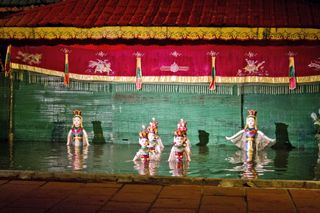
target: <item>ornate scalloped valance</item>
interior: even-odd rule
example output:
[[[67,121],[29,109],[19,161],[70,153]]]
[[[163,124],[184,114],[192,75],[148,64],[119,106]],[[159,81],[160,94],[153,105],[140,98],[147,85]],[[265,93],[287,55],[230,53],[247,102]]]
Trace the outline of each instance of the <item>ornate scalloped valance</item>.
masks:
[[[143,39],[154,39],[161,40],[165,39],[178,40],[252,40],[291,41],[305,40],[306,41],[320,41],[320,29],[310,28],[271,28],[229,27],[151,27],[129,26],[107,26],[105,27],[86,28],[68,27],[4,27],[0,28],[0,39],[36,39],[34,40],[45,39],[49,40],[58,39],[66,40],[71,39]]]

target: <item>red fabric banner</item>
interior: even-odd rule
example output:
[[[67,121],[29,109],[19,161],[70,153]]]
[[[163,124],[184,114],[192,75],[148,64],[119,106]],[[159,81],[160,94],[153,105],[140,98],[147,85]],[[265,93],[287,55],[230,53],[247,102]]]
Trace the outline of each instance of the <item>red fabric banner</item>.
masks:
[[[247,46],[225,45],[183,45],[179,46],[169,45],[160,46],[156,45],[78,45],[68,46],[58,45],[56,46],[26,46],[18,47],[12,46],[11,51],[11,64],[25,65],[33,70],[40,68],[64,73],[65,67],[65,51],[67,50],[69,54],[69,71],[71,79],[73,74],[79,74],[85,76],[93,76],[136,77],[136,53],[141,54],[141,67],[144,77],[151,76],[186,76],[191,77],[208,76],[209,83],[212,73],[212,61],[210,53],[216,52],[215,75],[218,77],[240,77],[249,76],[272,77],[288,77],[288,57],[291,53],[295,55],[295,73],[296,77],[303,76],[320,76],[320,46]]]

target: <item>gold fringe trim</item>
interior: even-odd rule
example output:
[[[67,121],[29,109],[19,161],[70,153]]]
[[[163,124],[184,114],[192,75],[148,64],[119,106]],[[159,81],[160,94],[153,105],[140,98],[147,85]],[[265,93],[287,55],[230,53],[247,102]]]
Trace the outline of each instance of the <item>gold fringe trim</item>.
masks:
[[[220,84],[216,85],[216,90],[213,91],[208,89],[208,83],[197,84],[193,83],[186,84],[176,83],[160,83],[156,82],[152,83],[144,83],[141,90],[136,90],[135,83],[125,82],[103,82],[81,81],[70,81],[70,85],[64,89],[68,89],[82,91],[115,93],[122,92],[150,92],[173,93],[205,94],[228,95],[255,94],[269,94],[273,95],[294,94],[320,93],[320,83],[306,84],[299,84],[295,90],[290,90],[287,84]],[[39,84],[55,89],[59,90],[64,87],[62,77],[54,76],[50,76],[32,72],[21,72],[13,72],[13,76],[15,80],[24,81],[30,84]]]
[[[222,77],[217,76],[216,79],[216,83],[236,84],[255,83],[275,84],[289,84],[289,77],[267,77],[255,76],[235,77]],[[297,83],[309,83],[320,82],[320,75],[315,75],[313,76],[304,76],[296,77]]]
[[[108,26],[104,27],[88,28],[64,27],[0,27],[0,39],[46,39],[50,40],[55,39],[132,39],[156,39],[160,40],[164,39],[183,40],[266,40],[290,40],[294,41],[299,40],[320,40],[320,29],[312,28],[269,28],[229,27],[172,27],[168,26],[164,27],[152,27],[130,26]]]
[[[289,77],[262,77],[258,76],[234,77],[226,77],[216,76],[216,84],[243,84],[247,83],[276,84],[289,84]],[[211,76],[142,76],[142,83],[208,83],[208,87],[210,82]],[[135,83],[135,76],[103,76],[87,75],[75,74],[70,72],[70,79],[73,79],[83,81],[95,81],[116,82]],[[25,70],[39,73],[49,75],[63,77],[65,73],[58,71],[50,70],[42,68],[26,65],[21,64],[11,63],[11,67],[16,70],[21,71]],[[320,75],[316,75],[314,76],[310,76],[296,77],[298,83],[309,83],[320,82]]]
[[[16,70],[19,71],[29,71],[43,74],[48,75],[63,77],[64,77],[64,72],[51,70],[43,68],[31,66],[22,64],[12,63],[11,64],[11,68]]]

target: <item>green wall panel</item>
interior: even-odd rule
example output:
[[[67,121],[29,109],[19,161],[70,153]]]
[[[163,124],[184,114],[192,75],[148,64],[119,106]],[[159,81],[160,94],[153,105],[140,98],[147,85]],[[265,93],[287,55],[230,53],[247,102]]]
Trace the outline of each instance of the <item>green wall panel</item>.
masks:
[[[142,123],[147,125],[154,116],[159,122],[159,132],[163,140],[163,144],[171,144],[178,121],[182,118],[188,122],[188,134],[192,143],[199,143],[198,134],[198,130],[204,130],[210,134],[210,143],[221,143],[225,142],[224,135],[226,133],[230,134],[240,127],[239,121],[241,116],[240,107],[240,98],[236,96],[205,95],[170,93],[149,93],[138,92],[134,93],[113,94],[113,101],[116,111],[113,111],[114,119],[113,121],[114,129],[118,134],[118,138],[127,139],[130,141],[137,141],[137,133],[141,128]]]
[[[71,127],[72,124],[73,110],[80,109],[83,113],[84,121],[84,125],[90,136],[93,136],[93,121],[100,120],[104,123],[106,128],[110,131],[111,115],[111,94],[90,92],[86,91],[73,91],[66,88],[54,89],[37,84],[26,84],[23,82],[19,82],[19,86],[15,91],[14,97],[15,103],[14,121],[15,125],[15,140],[31,141],[35,140],[39,141],[56,141],[60,142],[65,141],[68,131]]]
[[[90,141],[112,143],[137,143],[137,134],[140,130],[142,124],[148,125],[153,116],[159,121],[159,132],[165,144],[171,144],[174,130],[180,117],[188,121],[188,134],[193,145],[199,142],[198,135],[198,130],[204,130],[210,134],[209,139],[209,144],[228,144],[224,137],[233,134],[241,129],[241,113],[245,119],[247,109],[258,109],[258,127],[270,137],[275,138],[276,123],[284,123],[288,125],[288,133],[291,143],[298,147],[307,147],[314,146],[313,135],[314,131],[309,113],[316,111],[320,106],[320,93],[308,94],[268,95],[247,94],[242,96],[234,95],[200,94],[177,93],[173,91],[165,92],[156,92],[134,91],[128,92],[115,89],[118,85],[99,85],[94,88],[102,88],[104,90],[90,91],[90,85],[74,87],[65,87],[60,83],[54,86],[45,84],[33,83],[26,81],[14,81],[14,135],[16,141],[43,141],[64,142],[72,121],[72,111],[79,108],[83,113],[85,128],[88,132]],[[3,106],[1,110],[1,123],[4,127],[7,122],[7,81],[1,77],[1,102]],[[7,128],[1,128],[1,135],[2,139],[6,138]],[[99,129],[102,129],[104,138],[97,138]],[[240,111],[243,106],[243,112]]]
[[[244,99],[244,109],[252,108],[258,110],[258,128],[266,134],[274,137],[277,128],[276,123],[282,123],[288,125],[287,130],[290,142],[298,147],[307,147],[314,146],[314,130],[313,123],[310,116],[311,112],[316,112],[318,108],[320,108],[320,94],[302,94],[280,95],[263,95],[246,95]]]

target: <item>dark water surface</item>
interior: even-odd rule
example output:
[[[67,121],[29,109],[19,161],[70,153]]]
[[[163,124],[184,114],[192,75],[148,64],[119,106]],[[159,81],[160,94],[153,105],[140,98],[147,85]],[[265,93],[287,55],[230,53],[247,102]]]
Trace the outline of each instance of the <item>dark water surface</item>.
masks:
[[[316,148],[300,149],[295,149],[291,151],[277,151],[270,149],[255,156],[255,164],[250,164],[244,163],[244,155],[235,147],[231,145],[210,145],[202,147],[192,145],[192,160],[189,164],[185,163],[181,164],[174,163],[170,165],[167,161],[171,147],[167,145],[162,153],[160,162],[140,163],[135,163],[131,161],[138,149],[138,145],[126,144],[91,144],[88,149],[69,147],[62,143],[32,142],[17,142],[11,145],[3,141],[0,145],[0,170],[22,170],[45,171],[80,171],[90,173],[95,172],[113,174],[136,174],[147,175],[170,176],[204,177],[217,178],[243,178],[241,177],[264,179],[293,180],[318,180],[320,176],[320,157],[318,160],[318,151]]]

